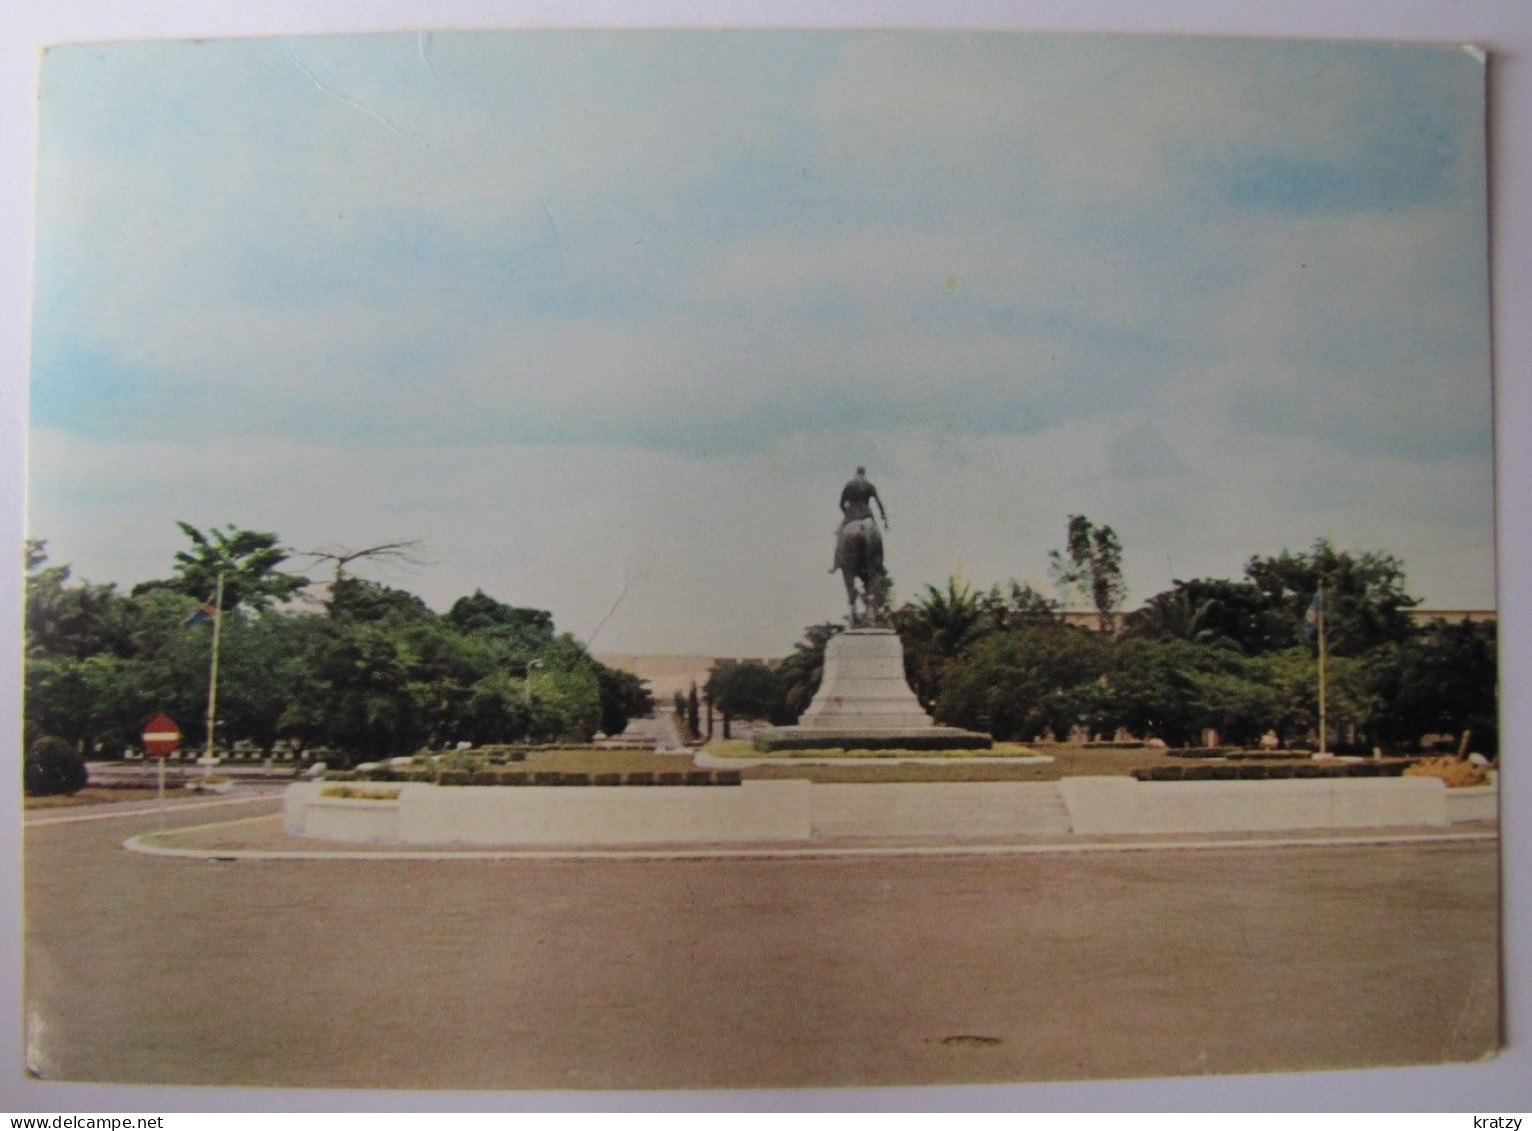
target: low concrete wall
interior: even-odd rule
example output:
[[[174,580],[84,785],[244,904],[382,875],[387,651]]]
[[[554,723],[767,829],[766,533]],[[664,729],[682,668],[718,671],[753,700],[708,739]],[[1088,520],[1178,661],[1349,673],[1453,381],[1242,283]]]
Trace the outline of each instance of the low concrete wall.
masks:
[[[809,781],[748,782],[738,786],[669,787],[445,787],[423,784],[403,784],[397,801],[367,801],[320,797],[324,782],[290,785],[284,804],[284,829],[290,834],[353,842],[387,840],[409,845],[626,845],[650,843],[712,843],[804,840],[810,837]]]
[[[330,840],[358,843],[394,843],[399,841],[400,807],[397,801],[371,801],[350,799],[314,797],[306,801],[295,801],[292,791],[306,789],[312,783],[290,786],[284,805],[284,826],[287,832]]]
[[[1450,822],[1455,823],[1471,821],[1498,821],[1498,791],[1496,785],[1483,786],[1451,788],[1446,790],[1446,800]]]
[[[1055,783],[992,782],[988,783],[926,783],[815,785],[810,796],[812,808],[812,832],[815,837],[896,836],[1010,836],[1067,834],[1071,829]]]
[[[1194,833],[1429,826],[1495,818],[1494,787],[1449,790],[1436,778],[1312,779],[1249,781],[1139,782],[1127,777],[1073,777],[1057,783],[923,783],[832,785],[800,781],[749,781],[733,787],[444,787],[422,784],[400,785],[397,801],[322,798],[323,781],[290,785],[284,803],[285,829],[289,834],[352,842],[390,842],[408,845],[565,846],[762,843],[873,837],[957,838],[1065,835]]]
[[[1419,777],[1356,779],[1301,779],[1270,781],[1141,782],[1125,777],[1074,777],[1061,780],[1059,787],[1075,834],[1116,834],[1367,828],[1397,826],[1441,826],[1450,822],[1445,786],[1439,779]]]

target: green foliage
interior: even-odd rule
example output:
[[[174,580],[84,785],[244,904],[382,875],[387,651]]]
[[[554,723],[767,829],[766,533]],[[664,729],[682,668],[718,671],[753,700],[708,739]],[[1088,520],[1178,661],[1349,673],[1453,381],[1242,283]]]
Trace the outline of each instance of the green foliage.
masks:
[[[178,579],[141,586],[129,594],[72,578],[70,567],[49,565],[42,542],[27,544],[24,740],[28,748],[46,734],[74,751],[113,753],[137,741],[144,719],[163,711],[180,721],[188,747],[202,744],[211,633],[186,621],[211,593],[209,568],[226,568],[219,740],[271,747],[280,739],[292,740],[337,766],[472,743],[587,742],[598,729],[613,735],[653,704],[641,679],[599,665],[579,642],[556,633],[550,613],[506,604],[477,590],[440,616],[410,592],[342,576],[320,610],[278,608],[303,581],[276,568],[285,557],[274,536],[227,528],[204,533],[182,525],[193,547],[177,556]],[[1079,727],[1104,736],[1120,728],[1180,746],[1214,727],[1230,742],[1253,744],[1270,728],[1288,743],[1305,741],[1317,725],[1317,660],[1301,617],[1321,580],[1328,594],[1328,719],[1334,736],[1354,731],[1357,742],[1411,748],[1423,734],[1473,732],[1473,749],[1497,749],[1495,625],[1411,625],[1402,565],[1386,553],[1340,553],[1321,540],[1308,554],[1250,558],[1244,579],[1178,581],[1134,613],[1122,638],[1064,626],[1056,603],[1016,581],[982,591],[953,576],[891,615],[903,641],[910,682],[942,721],[1022,741]],[[841,625],[814,624],[781,664],[720,663],[706,685],[711,703],[729,714],[795,722],[818,690],[826,647]],[[1114,534],[1075,516],[1068,556],[1055,554],[1056,576],[1091,587],[1121,565]],[[682,693],[674,702],[680,719],[697,726],[698,697]]]
[[[948,665],[934,713],[939,722],[989,733],[998,740],[1028,741],[1050,730],[1063,737],[1075,725],[1089,722],[1102,710],[1103,680],[1110,662],[1110,642],[1099,635],[1065,625],[1035,626],[994,634],[976,643],[960,661]]]
[[[1154,639],[1172,639],[1255,654],[1276,649],[1291,642],[1291,627],[1281,618],[1274,618],[1266,597],[1253,583],[1211,579],[1194,579],[1190,581],[1174,581],[1173,588],[1155,595],[1128,617],[1127,634]]]
[[[544,653],[545,667],[528,674],[532,681],[530,735],[536,741],[589,742],[601,724],[600,685],[595,663],[573,637],[563,633]]]
[[[281,571],[277,567],[288,559],[289,552],[280,546],[276,534],[251,531],[230,524],[222,529],[211,528],[205,533],[185,522],[177,522],[178,526],[192,543],[192,548],[175,553],[176,579],[155,584],[206,601],[214,600],[219,574],[223,575],[222,609],[227,610],[242,606],[262,611],[275,603],[285,603],[310,582],[306,577]]]
[[[1066,551],[1050,551],[1050,574],[1063,592],[1076,591],[1086,597],[1098,612],[1101,631],[1111,630],[1113,613],[1122,603],[1128,593],[1122,577],[1122,545],[1110,526],[1096,526],[1083,515],[1071,515],[1068,522]]]
[[[705,690],[714,705],[729,718],[769,719],[782,701],[782,686],[776,669],[759,661],[724,660],[714,666],[705,685]]]
[[[1405,576],[1401,562],[1389,554],[1370,551],[1356,555],[1336,550],[1326,539],[1319,539],[1308,554],[1293,554],[1285,550],[1277,556],[1251,558],[1244,569],[1247,577],[1264,598],[1269,636],[1278,649],[1305,642],[1303,616],[1321,583],[1327,594],[1325,614],[1328,649],[1333,655],[1358,655],[1383,644],[1403,641],[1413,633],[1408,610],[1419,602],[1405,591]]]
[[[917,696],[924,704],[933,701],[940,693],[943,668],[966,648],[995,628],[995,619],[987,608],[984,596],[956,574],[948,578],[945,590],[928,585],[920,600],[905,604],[892,618],[904,646],[906,676]]]
[[[1377,709],[1373,722],[1382,738],[1391,743],[1412,745],[1423,734],[1451,734],[1472,730],[1472,749],[1492,756],[1498,752],[1497,629],[1493,623],[1483,624],[1465,620],[1457,623],[1437,621],[1408,640],[1383,647],[1369,656],[1368,672],[1370,689],[1376,697]]]
[[[844,625],[832,622],[825,622],[807,627],[791,653],[777,668],[781,696],[777,709],[771,714],[771,721],[778,724],[793,723],[808,707],[821,682],[825,651],[829,640],[844,630]]]
[[[346,577],[332,584],[327,599],[327,611],[333,619],[355,623],[375,623],[386,622],[395,626],[435,620],[435,615],[420,598],[403,590],[358,578]]]
[[[444,616],[446,623],[458,632],[477,636],[494,642],[507,654],[526,657],[536,655],[553,643],[555,636],[553,619],[550,613],[542,610],[516,607],[498,601],[477,589],[472,596],[459,598]]]
[[[56,736],[45,736],[34,742],[24,761],[24,792],[30,796],[64,795],[78,793],[88,782],[88,772],[84,762],[69,742]]]
[[[611,668],[593,661],[597,678],[600,703],[600,730],[608,736],[615,736],[622,733],[632,719],[646,717],[654,711],[654,699],[646,682],[632,673]]]
[[[44,567],[46,557],[42,543],[33,543],[28,556],[29,568],[26,578],[24,618],[26,654],[69,656],[80,660],[103,653],[122,653],[128,647],[127,602],[113,584],[95,585],[84,582],[70,584],[70,566]]]

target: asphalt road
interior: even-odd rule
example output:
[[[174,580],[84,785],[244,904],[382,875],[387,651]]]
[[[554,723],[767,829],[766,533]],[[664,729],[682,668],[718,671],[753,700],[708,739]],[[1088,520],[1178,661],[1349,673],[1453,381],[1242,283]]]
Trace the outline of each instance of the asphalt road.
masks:
[[[1497,1044],[1497,861],[1493,842],[1002,857],[569,861],[197,861],[130,854],[120,841],[159,823],[148,813],[119,819],[30,825],[25,832],[28,1069],[46,1080],[396,1088],[677,1088],[955,1083],[1263,1071],[1475,1060]],[[275,810],[270,801],[170,815],[169,827]]]

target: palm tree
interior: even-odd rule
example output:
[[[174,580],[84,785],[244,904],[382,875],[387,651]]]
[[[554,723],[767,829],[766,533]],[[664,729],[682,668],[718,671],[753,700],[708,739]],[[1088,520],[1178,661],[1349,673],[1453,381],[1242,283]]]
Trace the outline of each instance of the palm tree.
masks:
[[[1171,638],[1203,645],[1241,650],[1238,642],[1218,630],[1213,622],[1223,607],[1216,597],[1197,597],[1182,587],[1157,594],[1131,616],[1129,631],[1134,635],[1160,639]]]
[[[955,574],[950,576],[944,590],[928,584],[920,600],[908,603],[895,613],[895,624],[904,646],[906,673],[920,699],[928,704],[939,694],[942,668],[951,660],[995,628],[986,595],[976,590],[965,580]]]

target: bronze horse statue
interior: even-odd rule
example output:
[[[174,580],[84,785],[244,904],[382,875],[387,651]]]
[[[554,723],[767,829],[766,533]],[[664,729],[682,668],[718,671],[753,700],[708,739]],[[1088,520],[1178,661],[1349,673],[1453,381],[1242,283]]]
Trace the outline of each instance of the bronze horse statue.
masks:
[[[851,627],[875,627],[881,625],[883,599],[883,542],[875,520],[870,517],[845,523],[838,532],[834,569],[841,571],[846,590],[849,610],[848,621]],[[860,596],[861,611],[857,610]]]
[[[865,468],[858,467],[854,478],[845,485],[839,502],[843,517],[837,536],[834,563],[830,572],[842,572],[849,605],[849,624],[853,627],[872,627],[881,624],[884,595],[883,542],[871,509],[875,502],[886,529],[888,525],[886,512],[874,486],[865,477]],[[858,612],[859,581],[862,612]]]

